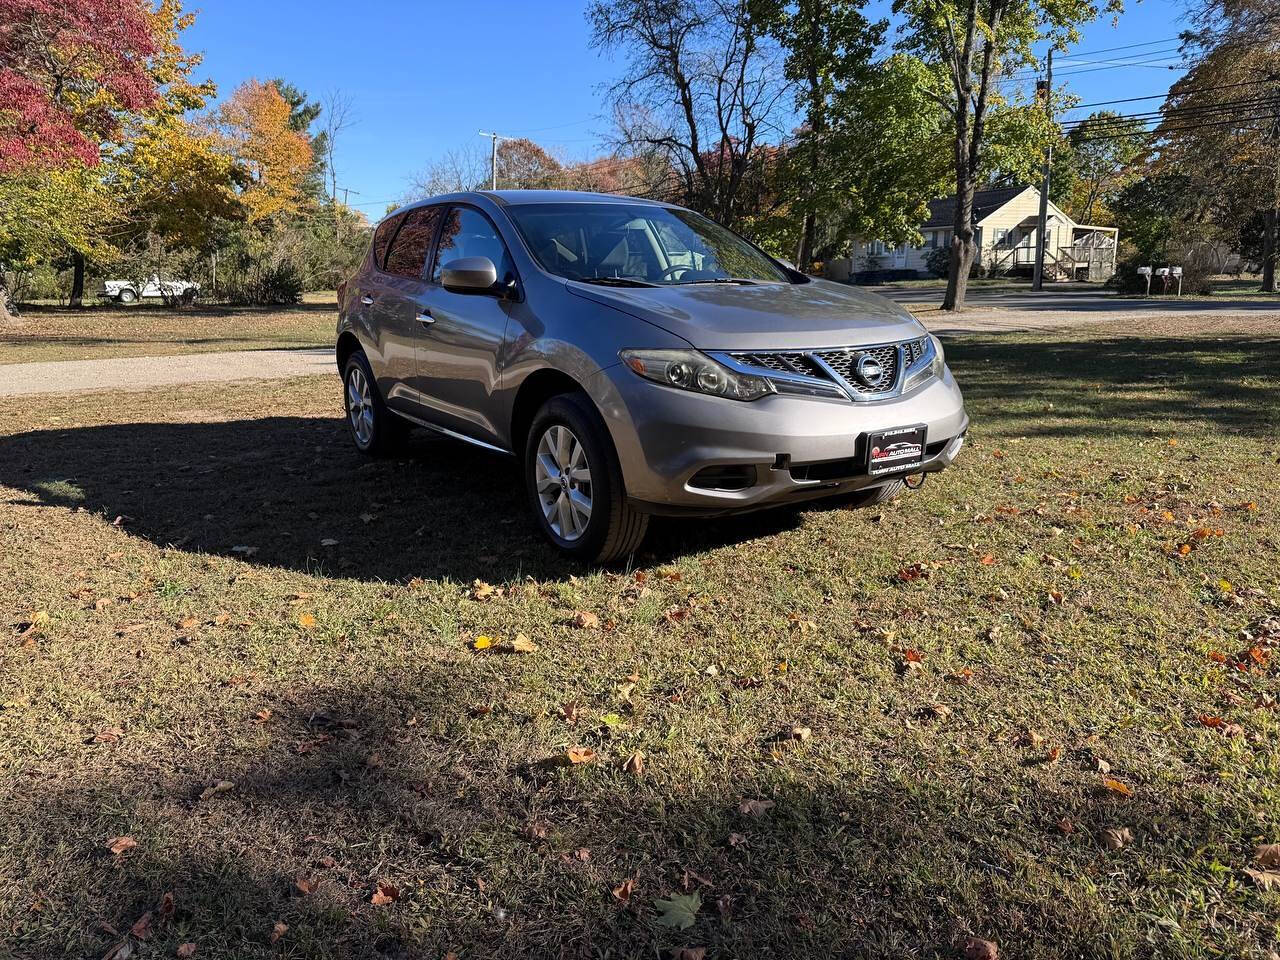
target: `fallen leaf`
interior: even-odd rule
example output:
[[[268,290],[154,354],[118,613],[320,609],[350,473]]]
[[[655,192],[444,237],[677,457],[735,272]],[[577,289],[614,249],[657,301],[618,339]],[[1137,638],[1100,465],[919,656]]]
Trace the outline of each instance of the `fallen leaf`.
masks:
[[[317,622],[315,616],[310,613],[301,613],[297,619],[298,625],[305,630],[310,630],[314,628]]]
[[[1255,883],[1259,888],[1265,891],[1280,890],[1280,871],[1274,870],[1257,870],[1246,868],[1244,871]]]
[[[728,836],[727,840],[729,845],[734,848],[746,845],[748,841],[744,835],[732,831]]]
[[[182,960],[189,960],[189,958],[194,957],[197,951],[197,945],[193,942],[186,942],[179,945],[176,951],[176,956]]]
[[[628,902],[631,896],[634,888],[634,879],[626,879],[620,885],[612,889],[612,896],[616,899],[622,902]]]
[[[1133,795],[1133,789],[1122,782],[1111,778],[1104,778],[1102,782],[1103,788],[1108,791],[1122,796],[1129,797]]]
[[[320,541],[320,545],[323,547],[331,547],[335,546],[339,544],[339,540],[332,538],[325,538]]]
[[[1265,868],[1280,867],[1280,843],[1273,843],[1271,844],[1264,844],[1256,846],[1254,852],[1254,860],[1261,866]]]
[[[1073,823],[1070,819],[1064,818],[1058,822],[1057,825],[1058,830],[1065,835],[1069,835],[1073,833],[1075,828]]]
[[[200,796],[201,801],[207,800],[218,794],[232,790],[235,786],[235,782],[224,780],[220,780],[203,790]]]
[[[490,648],[493,644],[492,638],[486,635],[482,635],[477,637],[476,638],[472,645],[475,650],[484,650]]]
[[[539,821],[533,821],[526,825],[522,831],[523,835],[528,839],[544,839],[547,837],[549,828],[545,822]]]
[[[149,939],[152,933],[151,924],[153,914],[149,911],[145,911],[132,925],[130,929],[130,934],[141,940],[145,940]]]
[[[1129,827],[1121,828],[1108,828],[1104,830],[1103,835],[1104,842],[1107,848],[1113,851],[1119,850],[1133,841],[1133,834]]]
[[[998,562],[996,557],[991,554],[986,554],[981,557],[979,562],[983,565],[990,566],[994,565]]]
[[[568,723],[572,724],[576,723],[578,716],[578,711],[576,703],[572,702],[566,702],[558,708],[559,715]]]
[[[117,726],[105,728],[97,733],[91,740],[92,743],[111,743],[115,742],[124,734],[124,730]]]
[[[901,568],[896,575],[898,580],[905,583],[928,578],[928,572],[921,563],[913,563],[911,565]]]
[[[265,708],[254,713],[253,722],[259,724],[264,724],[271,718],[272,712],[269,708]]]
[[[745,799],[739,803],[738,808],[739,813],[755,817],[759,817],[775,806],[775,801],[764,799]]]
[[[802,726],[793,726],[783,731],[780,738],[786,740],[794,740],[800,742],[808,741],[812,736],[811,728]]]
[[[644,773],[645,765],[643,754],[639,750],[627,758],[623,765],[624,771],[638,777]]]
[[[695,890],[692,894],[673,894],[670,898],[654,900],[660,914],[657,921],[664,926],[682,930],[692,926],[696,921],[696,915],[701,906],[701,896],[699,891]]]
[[[295,879],[295,887],[302,895],[308,896],[314,893],[318,887],[319,882],[317,878],[300,875]]]
[[[274,944],[287,932],[289,928],[287,924],[277,921],[274,926],[270,936],[270,943]]]
[[[471,592],[471,596],[473,600],[482,600],[487,599],[496,593],[496,588],[484,581],[476,579],[473,584]]]
[[[965,960],[998,960],[998,948],[994,942],[976,937],[970,937],[965,943],[963,948]]]
[[[526,636],[520,632],[511,642],[509,646],[510,652],[521,653],[532,653],[538,651],[538,646]]]
[[[595,751],[588,747],[570,747],[566,753],[566,757],[570,765],[577,765],[590,763],[594,761],[597,755]]]
[[[706,947],[682,947],[673,949],[671,955],[673,960],[705,960],[706,951]]]
[[[398,900],[400,895],[399,889],[387,881],[378,881],[371,898],[371,904],[380,906],[392,903]]]
[[[178,629],[186,631],[192,630],[199,624],[199,620],[193,616],[189,616],[179,621],[177,625]]]
[[[600,625],[599,617],[595,613],[588,611],[578,610],[573,613],[573,623],[575,627],[582,629],[598,629]]]
[[[119,855],[137,846],[137,842],[131,837],[126,835],[112,838],[107,841],[107,846],[113,854]]]
[[[126,938],[110,947],[101,960],[128,960],[134,956],[134,947],[131,939]]]

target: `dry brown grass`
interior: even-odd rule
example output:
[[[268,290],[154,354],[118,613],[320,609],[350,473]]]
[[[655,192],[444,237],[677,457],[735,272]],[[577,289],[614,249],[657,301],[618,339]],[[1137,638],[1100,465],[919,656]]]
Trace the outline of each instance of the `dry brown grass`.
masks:
[[[1220,332],[1213,340],[1178,330],[1143,339],[1107,334],[958,338],[947,345],[974,419],[972,443],[954,470],[878,512],[816,507],[711,523],[661,523],[630,570],[574,569],[535,539],[508,464],[447,442],[418,437],[404,459],[364,462],[349,449],[331,379],[154,391],[114,408],[109,395],[0,403],[0,886],[0,951],[24,958],[102,955],[148,909],[154,933],[136,946],[161,958],[190,940],[208,957],[652,957],[703,945],[713,957],[953,956],[971,933],[994,940],[1008,957],[1264,958],[1277,947],[1277,898],[1247,876],[1255,844],[1280,841],[1280,721],[1275,706],[1280,634],[1260,624],[1280,614],[1278,341]],[[692,928],[664,927],[657,901],[688,890],[702,899]],[[539,647],[529,654],[499,652],[521,632]],[[591,747],[595,762],[568,765],[568,748]],[[117,856],[107,842],[126,834],[138,844]],[[1131,831],[1120,850],[1107,847],[1107,830]],[[373,903],[379,882],[395,887],[393,903]],[[155,913],[171,891],[173,916]]]

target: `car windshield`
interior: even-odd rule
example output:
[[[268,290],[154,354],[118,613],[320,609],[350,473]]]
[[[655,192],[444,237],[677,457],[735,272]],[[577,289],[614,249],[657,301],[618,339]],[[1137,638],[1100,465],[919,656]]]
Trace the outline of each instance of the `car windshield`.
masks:
[[[574,280],[615,285],[670,285],[704,283],[790,282],[786,274],[762,252],[717,223],[689,211],[641,203],[597,202],[511,204],[506,209],[540,264],[551,273]]]

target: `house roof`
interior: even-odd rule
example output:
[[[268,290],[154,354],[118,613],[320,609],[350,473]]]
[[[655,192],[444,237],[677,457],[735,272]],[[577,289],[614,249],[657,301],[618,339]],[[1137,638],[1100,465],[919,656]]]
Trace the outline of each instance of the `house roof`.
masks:
[[[1005,187],[975,191],[973,220],[978,223],[1029,188],[1025,186]],[[930,202],[929,207],[929,216],[920,229],[934,229],[954,226],[955,214],[956,196],[952,195]]]

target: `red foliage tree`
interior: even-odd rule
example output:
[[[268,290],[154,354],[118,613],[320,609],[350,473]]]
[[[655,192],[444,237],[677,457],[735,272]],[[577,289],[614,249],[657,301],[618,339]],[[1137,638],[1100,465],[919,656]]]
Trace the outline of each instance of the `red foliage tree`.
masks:
[[[157,51],[144,0],[0,0],[0,174],[34,166],[65,163],[77,159],[89,165],[98,162],[100,145],[117,131],[119,111],[141,109],[152,103],[156,95],[155,82],[147,71],[147,58]]]

